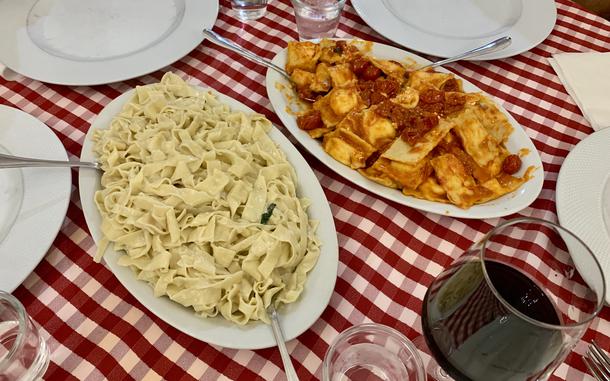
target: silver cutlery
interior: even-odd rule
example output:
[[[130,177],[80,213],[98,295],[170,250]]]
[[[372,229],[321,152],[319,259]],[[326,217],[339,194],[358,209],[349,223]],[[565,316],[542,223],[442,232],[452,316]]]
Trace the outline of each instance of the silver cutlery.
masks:
[[[95,162],[75,161],[70,161],[50,160],[29,158],[0,154],[0,169],[11,168],[38,167],[76,167],[96,169],[101,170],[101,165]]]
[[[419,70],[441,66],[450,63],[457,61],[476,57],[481,55],[486,54],[492,53],[503,49],[507,47],[511,44],[512,40],[510,36],[504,36],[474,49],[465,52],[452,57],[447,58],[427,65],[419,68]]]
[[[294,368],[289,354],[285,343],[285,339],[280,325],[278,313],[272,303],[267,309],[267,312],[271,320],[271,325],[274,337],[278,346],[283,364],[284,370],[288,381],[299,381],[298,377]]]
[[[599,347],[595,341],[592,341],[584,355],[583,360],[589,370],[596,380],[601,381],[610,381],[610,359],[606,353]]]
[[[209,40],[218,45],[227,48],[236,52],[246,58],[256,63],[258,63],[274,70],[283,76],[289,81],[292,81],[290,77],[284,69],[272,63],[271,61],[261,57],[252,52],[229,40],[221,36],[215,32],[209,29],[204,29],[203,33]]]
[[[261,57],[237,44],[221,36],[215,32],[209,29],[204,29],[203,34],[212,42],[218,45],[229,49],[236,52],[244,57],[269,68],[277,72],[289,81],[292,82],[291,78],[284,69],[274,64],[269,60]],[[432,68],[460,60],[471,58],[501,50],[505,48],[511,44],[512,40],[510,36],[505,36],[485,44],[479,47],[449,58],[429,64],[418,69],[420,69]]]

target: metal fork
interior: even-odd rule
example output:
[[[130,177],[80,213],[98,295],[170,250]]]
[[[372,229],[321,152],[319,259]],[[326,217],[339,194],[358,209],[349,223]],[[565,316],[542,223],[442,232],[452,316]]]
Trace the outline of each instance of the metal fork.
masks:
[[[592,343],[588,348],[583,357],[583,360],[592,375],[599,381],[610,381],[610,359],[606,353],[599,347],[595,341],[592,341]]]
[[[261,57],[254,53],[246,49],[232,41],[223,37],[210,29],[204,29],[203,32],[204,36],[208,38],[212,42],[218,45],[229,49],[236,52],[246,58],[254,62],[262,65],[276,71],[290,82],[292,82],[292,79],[284,69],[272,63],[271,61]]]
[[[2,154],[0,154],[0,169],[9,168],[39,167],[76,167],[89,168],[101,170],[100,164],[96,162],[72,161],[47,160],[14,156]]]
[[[223,37],[210,29],[204,29],[202,32],[210,41],[218,45],[229,49],[236,52],[246,58],[269,68],[277,72],[292,83],[292,79],[284,69],[274,64],[270,61],[261,57],[230,40]],[[471,58],[501,50],[507,47],[511,44],[512,40],[510,36],[505,36],[463,53],[421,67],[417,70],[422,70],[428,68],[433,68],[460,60]]]

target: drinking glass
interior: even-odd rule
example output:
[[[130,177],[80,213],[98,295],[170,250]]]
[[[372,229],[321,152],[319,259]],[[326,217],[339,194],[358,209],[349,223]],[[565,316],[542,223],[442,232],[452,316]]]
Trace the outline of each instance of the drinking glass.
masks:
[[[268,0],[231,0],[232,9],[235,14],[239,19],[244,21],[249,20],[255,20],[260,18],[265,15],[267,8]]]
[[[346,0],[292,0],[294,9],[298,32],[300,40],[307,40],[334,37],[339,23],[341,13]]]
[[[8,292],[0,291],[0,379],[25,381],[36,380],[43,376],[47,368],[49,360],[49,353],[46,343],[39,333],[35,324],[27,314],[22,304]]]
[[[421,359],[416,348],[404,335],[392,328],[374,323],[367,323],[352,327],[339,334],[327,351],[323,364],[323,381],[425,381],[426,377]]]
[[[425,341],[433,357],[446,373],[437,368],[434,376],[439,380],[448,379],[447,374],[457,380],[543,381],[547,379],[581,337],[603,306],[605,291],[604,276],[598,262],[587,246],[571,232],[551,222],[533,218],[519,218],[504,223],[494,228],[434,280],[423,299],[422,322]]]

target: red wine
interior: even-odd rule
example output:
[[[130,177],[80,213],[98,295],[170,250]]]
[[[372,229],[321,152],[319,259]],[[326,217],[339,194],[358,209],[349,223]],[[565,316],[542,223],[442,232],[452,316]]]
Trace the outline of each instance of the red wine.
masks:
[[[554,362],[562,348],[562,334],[557,330],[543,328],[516,315],[496,297],[484,278],[480,262],[468,262],[454,265],[441,274],[428,289],[423,303],[422,322],[425,339],[434,357],[444,370],[456,380],[493,381],[513,381],[534,380],[555,368]],[[552,303],[544,292],[528,277],[510,266],[494,261],[485,261],[485,267],[494,287],[506,302],[519,312],[537,321],[555,325],[560,324],[560,319]]]

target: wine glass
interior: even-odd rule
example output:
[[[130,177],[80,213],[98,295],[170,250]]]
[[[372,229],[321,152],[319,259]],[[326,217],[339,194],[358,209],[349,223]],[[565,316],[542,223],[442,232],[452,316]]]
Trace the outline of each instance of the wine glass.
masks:
[[[588,247],[577,237],[557,224],[534,218],[518,218],[504,223],[494,228],[460,257],[434,280],[423,299],[422,324],[425,341],[432,356],[441,366],[430,374],[439,380],[449,379],[446,374],[457,380],[546,381],[581,337],[604,305],[605,281],[600,265]]]

